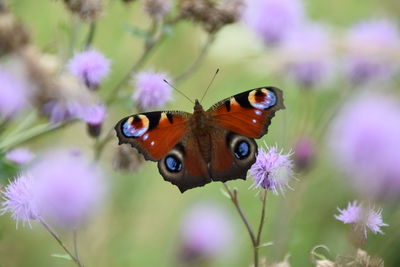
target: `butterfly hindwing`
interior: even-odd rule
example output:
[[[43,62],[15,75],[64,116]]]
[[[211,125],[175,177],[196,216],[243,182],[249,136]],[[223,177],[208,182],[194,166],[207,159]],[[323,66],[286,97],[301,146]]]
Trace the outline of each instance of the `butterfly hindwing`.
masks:
[[[182,140],[188,129],[188,119],[191,114],[179,111],[157,111],[155,112],[151,112],[138,114],[126,117],[122,119],[116,124],[115,129],[120,143],[127,143],[138,149],[138,151],[142,153],[147,160],[157,161],[164,157],[176,144]]]
[[[241,135],[252,138],[259,138],[266,134],[267,130],[276,111],[280,109],[284,109],[282,94],[280,89],[273,87],[261,87],[244,92],[225,99],[212,106],[207,112],[210,112],[218,126],[222,128]]]

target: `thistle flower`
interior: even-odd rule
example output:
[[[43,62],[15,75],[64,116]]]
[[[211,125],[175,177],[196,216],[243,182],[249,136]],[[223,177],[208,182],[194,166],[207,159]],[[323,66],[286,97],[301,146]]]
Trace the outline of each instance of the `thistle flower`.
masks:
[[[12,162],[20,165],[28,163],[32,160],[35,156],[31,151],[25,148],[17,148],[7,152],[5,156],[6,159]]]
[[[315,153],[315,147],[313,142],[310,138],[306,137],[300,137],[295,144],[294,151],[294,162],[297,170],[305,170],[309,169],[312,164]]]
[[[24,82],[12,74],[0,68],[0,118],[9,119],[13,117],[23,110],[29,104],[29,100],[30,96],[29,89]]]
[[[328,80],[330,72],[332,68],[333,51],[330,37],[326,29],[319,25],[305,25],[290,33],[282,44],[282,48],[281,49],[285,59],[284,70],[288,76],[305,88],[314,88],[323,84]]]
[[[49,118],[49,119],[51,123],[58,123],[72,119],[76,118],[80,113],[82,109],[82,105],[80,103],[73,101],[59,101],[55,100],[47,103],[43,105],[43,112],[50,117]]]
[[[37,207],[35,201],[33,189],[34,184],[31,177],[26,175],[21,175],[13,181],[9,183],[1,193],[3,196],[2,208],[0,212],[2,215],[7,212],[11,213],[11,217],[16,221],[17,229],[18,227],[18,223],[22,221],[24,227],[26,223],[31,227],[30,221],[38,219],[38,214]]]
[[[68,229],[73,229],[77,227],[89,217],[93,213],[100,203],[104,192],[104,186],[101,173],[97,166],[87,160],[81,155],[75,152],[61,151],[54,151],[46,155],[28,170],[29,175],[35,178],[34,196],[36,201],[38,213],[48,222],[58,227]]]
[[[203,258],[213,258],[229,249],[233,235],[233,227],[231,223],[231,220],[224,210],[218,207],[217,205],[209,203],[203,203],[191,208],[189,213],[186,214],[183,220],[181,230],[183,250],[182,251],[183,261],[190,262]]]
[[[301,1],[297,0],[249,0],[243,14],[243,20],[248,27],[252,30],[268,45],[278,45],[285,39],[290,32],[298,27],[302,23],[304,15],[304,8]]]
[[[171,9],[171,1],[169,0],[146,0],[144,3],[144,11],[150,15],[153,19],[157,20],[161,20]]]
[[[351,183],[358,192],[369,198],[380,200],[385,200],[398,199],[400,195],[400,111],[398,103],[389,98],[372,94],[366,94],[348,103],[342,110],[334,120],[329,134],[328,141],[334,158],[338,167],[347,174]]]
[[[378,233],[383,234],[381,227],[389,225],[383,223],[382,216],[382,209],[375,210],[371,208],[364,207],[363,205],[358,203],[355,201],[348,204],[347,209],[339,209],[338,207],[339,214],[334,216],[336,219],[341,221],[346,224],[354,224],[356,228],[360,227],[364,233],[365,239],[367,236],[367,229],[370,229],[374,234]]]
[[[103,6],[102,0],[64,0],[64,2],[67,7],[72,13],[76,14],[84,21],[88,22],[92,22],[96,20],[100,15],[102,11],[102,4]]]
[[[346,69],[349,79],[355,83],[365,83],[378,80],[387,79],[393,76],[398,67],[395,55],[399,53],[400,39],[400,35],[394,23],[383,20],[372,20],[359,23],[352,27],[347,34],[347,46]]]
[[[97,51],[92,50],[90,51],[86,51],[76,55],[70,60],[68,64],[68,68],[71,74],[75,76],[90,89],[93,90],[97,89],[101,81],[108,75],[110,70],[109,65],[109,61],[101,53]]]
[[[276,147],[269,148],[266,146],[268,153],[263,148],[259,148],[257,156],[256,161],[251,167],[249,171],[251,176],[254,181],[254,187],[258,188],[262,188],[266,190],[272,190],[274,194],[279,195],[279,191],[283,195],[286,189],[287,188],[291,189],[289,183],[294,177],[293,169],[293,164],[290,158],[292,154],[283,154],[282,151],[278,152]]]
[[[96,105],[94,105],[83,108],[78,116],[79,118],[87,123],[87,127],[89,135],[93,137],[96,137],[100,135],[103,121],[104,121],[106,114],[106,109],[104,105],[100,104]]]
[[[170,79],[166,73],[158,73],[149,71],[147,72],[141,72],[134,76],[134,84],[136,89],[132,97],[132,99],[136,102],[140,109],[144,110],[148,110],[163,107],[171,98],[172,90],[169,85],[164,82],[163,79],[170,81]]]

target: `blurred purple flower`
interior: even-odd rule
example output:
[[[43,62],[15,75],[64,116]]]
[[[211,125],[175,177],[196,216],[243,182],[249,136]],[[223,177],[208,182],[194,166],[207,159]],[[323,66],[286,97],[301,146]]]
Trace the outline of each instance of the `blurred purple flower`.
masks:
[[[334,121],[329,136],[329,142],[333,155],[336,160],[338,166],[347,173],[352,183],[358,191],[368,197],[382,200],[400,197],[400,111],[399,104],[391,99],[375,95],[364,95],[346,105]]]
[[[183,256],[185,260],[195,260],[201,258],[212,258],[228,250],[231,244],[233,233],[233,227],[231,223],[231,220],[224,210],[220,208],[216,205],[211,203],[207,204],[203,203],[191,208],[189,213],[184,218],[182,228]]]
[[[94,105],[83,108],[80,114],[79,113],[79,118],[87,123],[88,129],[89,134],[94,137],[96,137],[100,135],[103,121],[104,121],[106,114],[106,107],[101,104],[97,104],[99,105]]]
[[[141,72],[134,76],[134,81],[136,89],[132,97],[134,101],[138,104],[139,108],[143,110],[148,110],[156,108],[160,108],[164,106],[171,98],[172,90],[170,86],[163,81],[164,79],[170,82],[171,80],[166,73],[158,73],[150,71],[145,72]]]
[[[56,100],[48,102],[43,106],[43,112],[47,115],[48,115],[51,123],[58,123],[72,119],[74,119],[78,117],[82,112],[83,106],[82,104],[75,101],[59,100]]]
[[[334,216],[336,219],[341,221],[346,224],[352,223],[356,227],[360,227],[364,233],[366,239],[367,236],[367,228],[369,228],[374,234],[378,233],[383,234],[381,227],[389,225],[383,223],[382,216],[382,209],[375,210],[370,208],[367,208],[360,204],[355,201],[352,203],[348,203],[347,208],[342,210],[338,208],[339,214]]]
[[[383,20],[371,20],[369,21],[361,22],[351,28],[347,34],[347,46],[346,69],[350,80],[356,83],[363,83],[376,80],[387,79],[391,77],[398,68],[398,64],[396,60],[396,52],[398,55],[400,43],[400,35],[394,23]]]
[[[25,85],[23,81],[12,74],[0,68],[0,118],[8,119],[13,117],[25,108],[29,105],[30,91],[26,84]]]
[[[109,73],[110,69],[109,64],[109,60],[104,57],[100,52],[92,50],[80,53],[76,55],[70,60],[68,64],[68,68],[70,72],[84,83],[88,88],[93,90],[97,89],[100,83]]]
[[[287,74],[291,77],[303,87],[308,88],[313,88],[322,84],[326,81],[332,68],[332,51],[333,51],[330,37],[328,32],[321,25],[317,25],[305,25],[291,32],[283,43],[282,46],[282,51],[285,56],[285,67]]]
[[[290,158],[291,153],[287,154],[282,154],[282,151],[278,152],[276,147],[269,148],[266,145],[267,153],[263,148],[259,148],[257,158],[255,163],[251,167],[249,171],[250,175],[254,180],[254,187],[258,188],[261,187],[266,190],[272,190],[274,194],[278,195],[280,191],[283,195],[287,187],[291,189],[289,183],[294,177],[293,168],[293,164]]]
[[[299,0],[249,0],[243,14],[243,19],[250,29],[260,36],[267,45],[278,45],[285,39],[290,32],[298,27],[302,23],[304,16],[304,10],[303,3]]]
[[[39,214],[47,221],[56,226],[67,229],[73,229],[77,227],[89,217],[99,205],[104,191],[104,186],[101,173],[97,166],[85,159],[84,157],[69,151],[54,151],[46,155],[28,170],[28,173],[35,178],[35,187],[34,192]]]
[[[23,175],[18,177],[13,181],[8,184],[2,192],[3,199],[1,213],[2,215],[7,212],[11,213],[11,217],[16,221],[17,228],[20,221],[22,221],[24,227],[26,223],[31,227],[30,221],[38,219],[38,214],[33,191],[33,187],[34,183],[30,176]]]
[[[171,9],[171,0],[145,0],[144,5],[144,11],[148,13],[150,16],[156,20],[161,20]]]
[[[303,137],[298,139],[295,145],[294,150],[294,162],[297,170],[305,170],[309,168],[312,164],[313,159],[315,154],[315,147],[314,143],[310,138],[306,137]]]
[[[31,151],[25,148],[16,148],[7,152],[5,156],[7,160],[17,164],[25,164],[30,162],[35,156]]]

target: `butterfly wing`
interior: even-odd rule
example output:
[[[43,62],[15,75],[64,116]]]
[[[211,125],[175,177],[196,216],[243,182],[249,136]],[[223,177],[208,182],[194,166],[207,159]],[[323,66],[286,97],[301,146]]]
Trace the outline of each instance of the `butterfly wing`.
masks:
[[[146,160],[158,161],[166,155],[175,145],[181,141],[188,130],[188,121],[191,114],[179,111],[159,111],[155,112],[151,112],[138,114],[126,117],[122,119],[116,124],[115,129],[119,140],[119,144],[127,143],[138,149],[139,152],[143,154]]]
[[[259,138],[266,134],[272,119],[276,111],[284,108],[282,93],[280,89],[272,87],[262,87],[243,92],[223,100],[212,106],[208,111],[211,115],[216,125],[215,130],[212,135],[212,143],[210,169],[213,180],[224,181],[235,179],[245,179],[247,171],[256,160],[257,145],[253,138]]]
[[[284,109],[282,93],[280,89],[273,87],[261,87],[244,92],[225,99],[212,106],[207,112],[211,113],[216,125],[222,128],[241,135],[252,138],[260,138],[267,133],[268,127],[277,110]]]

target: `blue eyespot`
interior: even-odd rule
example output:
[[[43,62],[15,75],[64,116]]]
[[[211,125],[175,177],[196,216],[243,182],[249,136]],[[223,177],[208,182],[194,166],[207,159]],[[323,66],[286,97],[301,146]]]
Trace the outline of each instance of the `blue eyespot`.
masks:
[[[248,142],[246,141],[241,141],[237,143],[234,149],[234,154],[237,159],[243,159],[249,156],[250,152],[250,146]]]
[[[123,130],[122,130],[124,135],[128,137],[139,137],[143,135],[147,130],[147,128],[145,127],[140,128],[136,128],[128,121],[126,121],[123,125]]]
[[[165,158],[165,165],[168,171],[173,172],[180,172],[182,169],[182,163],[177,157],[173,155],[170,155]]]
[[[276,96],[274,92],[264,89],[266,90],[266,93],[262,102],[251,103],[253,107],[260,109],[266,109],[271,107],[275,105],[276,103]]]

